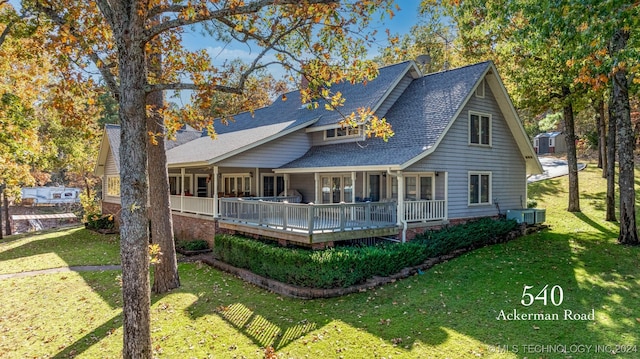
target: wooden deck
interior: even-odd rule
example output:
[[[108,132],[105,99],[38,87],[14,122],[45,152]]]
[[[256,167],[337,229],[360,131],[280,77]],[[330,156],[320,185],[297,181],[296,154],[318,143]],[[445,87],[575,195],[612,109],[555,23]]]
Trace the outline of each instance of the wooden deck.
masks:
[[[234,199],[223,199],[220,205],[220,227],[227,229],[268,237],[283,239],[299,243],[310,244],[369,237],[385,236],[397,234],[396,207],[395,203],[359,203],[325,204],[320,205]]]
[[[217,221],[221,229],[252,235],[277,239],[307,245],[364,238],[397,236],[402,228],[398,219],[398,205],[395,201],[383,202],[366,202],[331,204],[313,204],[289,203],[285,200],[257,198],[219,198],[216,206],[213,198],[207,198],[172,196],[171,201],[172,210],[205,216]],[[440,223],[446,219],[446,201],[442,200],[405,201],[402,213],[406,222],[419,223]],[[216,208],[217,214],[213,213]]]

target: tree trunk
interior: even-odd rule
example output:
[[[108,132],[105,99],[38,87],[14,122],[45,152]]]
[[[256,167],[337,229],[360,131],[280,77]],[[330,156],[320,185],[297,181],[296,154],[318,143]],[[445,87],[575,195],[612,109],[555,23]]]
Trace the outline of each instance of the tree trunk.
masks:
[[[580,212],[578,175],[577,164],[576,144],[574,118],[572,105],[569,99],[570,91],[568,87],[563,87],[563,96],[568,100],[563,109],[564,121],[564,131],[566,140],[569,186],[569,201],[567,210],[570,212]]]
[[[4,185],[0,185],[0,239],[3,239],[3,230],[2,226],[3,222],[2,217],[2,211],[4,207],[3,207],[1,203],[3,195],[4,189]]]
[[[162,135],[157,137],[157,144],[148,146],[149,171],[150,201],[153,204],[150,209],[152,242],[159,245],[161,254],[158,263],[154,264],[154,279],[152,289],[153,293],[165,293],[180,286],[173,233],[173,226],[170,205],[168,174],[164,139],[166,130],[162,116],[155,111],[147,118],[147,128],[149,132]],[[164,104],[164,97],[162,92],[156,92],[147,95],[147,104],[156,109],[162,108]],[[149,63],[150,71],[161,74],[160,63],[160,55],[151,55]]]
[[[607,140],[607,157],[606,176],[607,180],[606,203],[606,210],[605,221],[616,221],[616,208],[615,185],[615,170],[616,148],[616,121],[614,117],[611,113],[612,109],[612,102],[613,98],[611,96],[609,106],[609,118]]]
[[[9,205],[9,201],[8,197],[6,193],[6,188],[2,191],[3,203],[4,207],[5,225],[5,235],[11,235],[12,233],[11,225],[10,220]]]
[[[636,245],[640,244],[637,232],[635,209],[634,164],[635,137],[631,121],[628,87],[627,71],[624,66],[618,66],[617,70],[613,75],[612,92],[612,120],[616,120],[618,150],[619,172],[620,210],[620,230],[618,242],[623,244]],[[626,46],[629,36],[629,32],[619,28],[614,34],[611,43],[610,53],[614,59]]]
[[[602,177],[606,179],[607,171],[607,156],[606,143],[607,139],[606,134],[606,126],[605,115],[604,100],[600,97],[596,104],[596,115],[598,131],[599,138],[598,141],[598,168],[602,168]]]
[[[141,9],[142,3],[132,3],[127,6],[125,11],[115,11],[112,25],[118,53],[120,83],[119,102],[119,112],[121,123],[120,165],[121,185],[121,252],[123,307],[123,357],[141,359],[152,357],[150,333],[150,298],[148,246],[149,242],[148,215],[147,145],[148,141],[146,122],[146,98],[144,88],[146,81],[144,46],[144,19],[145,9]]]

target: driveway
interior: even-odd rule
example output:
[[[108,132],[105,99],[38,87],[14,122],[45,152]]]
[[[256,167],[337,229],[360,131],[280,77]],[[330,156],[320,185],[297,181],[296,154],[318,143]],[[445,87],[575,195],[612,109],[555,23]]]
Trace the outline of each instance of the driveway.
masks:
[[[527,180],[528,183],[534,182],[542,180],[566,175],[568,174],[568,165],[566,160],[553,157],[543,156],[545,157],[539,157],[539,160],[542,165],[544,171],[542,174],[534,175],[530,176]],[[586,163],[578,163],[578,172],[586,167]]]

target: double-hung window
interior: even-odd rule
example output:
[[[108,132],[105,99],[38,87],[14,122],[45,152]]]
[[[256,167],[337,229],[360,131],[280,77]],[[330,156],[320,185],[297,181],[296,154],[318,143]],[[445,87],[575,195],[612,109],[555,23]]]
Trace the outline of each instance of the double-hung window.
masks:
[[[107,184],[106,188],[107,196],[118,197],[120,197],[120,176],[118,175],[108,175],[106,179],[107,180]]]
[[[491,172],[469,172],[469,177],[468,181],[469,185],[469,205],[491,204]]]
[[[469,112],[469,143],[476,145],[482,145],[491,146],[491,115]]]

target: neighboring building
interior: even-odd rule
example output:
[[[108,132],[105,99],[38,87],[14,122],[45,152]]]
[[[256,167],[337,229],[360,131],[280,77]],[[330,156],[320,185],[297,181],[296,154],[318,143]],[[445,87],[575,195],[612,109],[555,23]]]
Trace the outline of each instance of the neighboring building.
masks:
[[[566,143],[565,136],[562,132],[556,131],[555,132],[541,133],[534,137],[533,144],[534,150],[538,155],[551,154],[561,154],[566,153]]]
[[[366,138],[363,125],[353,128],[342,128],[340,113],[325,110],[322,102],[315,111],[301,105],[299,91],[294,91],[265,108],[235,116],[235,121],[217,127],[217,139],[189,130],[181,131],[175,141],[166,141],[172,206],[176,235],[212,240],[215,231],[224,230],[317,246],[340,240],[374,237],[395,237],[403,240],[426,227],[475,218],[504,214],[507,209],[526,209],[528,175],[542,173],[542,168],[493,63],[486,62],[423,76],[412,61],[381,68],[379,76],[365,85],[337,84],[331,90],[341,92],[346,100],[342,113],[350,113],[359,108],[369,108],[392,124],[395,135],[385,142],[377,138]],[[103,179],[103,212],[117,213],[119,209],[119,127],[107,124],[96,171]]]
[[[59,187],[26,187],[21,189],[21,197],[23,202],[39,205],[46,204],[79,203],[80,199],[79,196],[81,191],[79,188]]]

